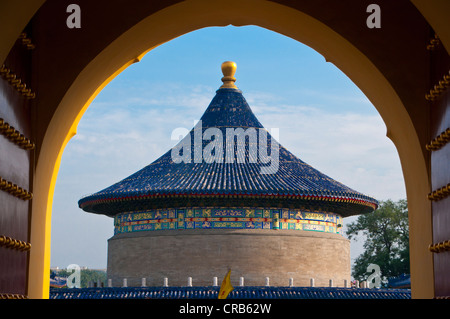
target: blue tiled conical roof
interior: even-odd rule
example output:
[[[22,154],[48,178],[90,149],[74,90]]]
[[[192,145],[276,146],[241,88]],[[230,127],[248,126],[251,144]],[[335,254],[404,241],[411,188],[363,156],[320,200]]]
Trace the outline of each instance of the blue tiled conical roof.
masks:
[[[224,85],[219,89],[198,123],[182,141],[151,164],[119,182],[92,195],[82,198],[79,202],[79,207],[86,211],[113,216],[118,213],[155,208],[173,207],[222,206],[318,208],[339,214],[344,217],[373,211],[379,205],[376,200],[360,193],[336,181],[315,169],[295,156],[278,143],[263,127],[250,108],[241,91],[232,85]],[[226,139],[239,130],[249,135],[244,144],[238,144],[238,138]]]

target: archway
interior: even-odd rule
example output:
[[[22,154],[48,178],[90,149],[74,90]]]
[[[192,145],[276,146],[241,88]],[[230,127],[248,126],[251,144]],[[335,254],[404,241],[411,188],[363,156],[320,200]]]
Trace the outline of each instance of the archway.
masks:
[[[62,152],[66,144],[76,132],[76,126],[84,111],[95,96],[110,80],[128,66],[137,61],[147,52],[160,44],[186,33],[206,26],[245,25],[257,25],[285,35],[297,40],[313,48],[338,67],[362,90],[377,109],[387,126],[389,136],[397,148],[402,165],[410,208],[410,217],[411,247],[415,247],[411,252],[413,287],[417,291],[416,296],[432,296],[432,261],[426,247],[431,241],[430,204],[423,195],[429,192],[430,187],[427,164],[417,132],[403,103],[389,81],[371,60],[346,39],[321,22],[302,12],[276,3],[257,0],[242,2],[234,1],[209,3],[208,1],[192,0],[170,6],[145,18],[104,48],[90,63],[79,72],[78,76],[70,85],[58,106],[45,132],[37,163],[34,183],[33,218],[31,228],[31,243],[38,243],[30,253],[30,269],[29,296],[33,298],[47,297],[48,293],[48,273],[50,254],[49,244],[52,196]],[[148,37],[148,30],[157,30],[153,37]]]

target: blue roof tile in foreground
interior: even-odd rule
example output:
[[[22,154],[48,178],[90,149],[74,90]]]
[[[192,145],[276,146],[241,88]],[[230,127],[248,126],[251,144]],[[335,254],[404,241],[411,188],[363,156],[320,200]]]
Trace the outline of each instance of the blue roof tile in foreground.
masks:
[[[408,289],[384,289],[321,287],[269,287],[249,286],[247,287],[235,287],[233,291],[229,294],[228,299],[411,299],[411,291]],[[217,299],[219,290],[219,287],[205,286],[200,287],[144,287],[78,288],[50,288],[50,299]]]

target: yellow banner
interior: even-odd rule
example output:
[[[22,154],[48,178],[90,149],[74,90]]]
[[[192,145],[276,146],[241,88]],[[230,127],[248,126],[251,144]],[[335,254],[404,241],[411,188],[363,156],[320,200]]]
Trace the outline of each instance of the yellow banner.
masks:
[[[218,299],[226,299],[229,293],[234,289],[230,281],[231,269],[230,269],[223,280],[221,287],[219,292]]]

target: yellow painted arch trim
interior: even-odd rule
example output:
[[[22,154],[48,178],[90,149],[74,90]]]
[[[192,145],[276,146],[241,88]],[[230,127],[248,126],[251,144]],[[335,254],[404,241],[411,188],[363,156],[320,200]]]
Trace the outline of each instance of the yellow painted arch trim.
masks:
[[[37,163],[34,184],[33,214],[31,228],[31,243],[34,247],[30,253],[29,281],[28,294],[30,298],[49,298],[50,238],[53,194],[63,151],[71,137],[75,134],[78,123],[88,106],[96,96],[114,77],[149,51],[159,45],[189,32],[209,26],[244,25],[257,25],[290,37],[310,46],[331,61],[340,69],[362,90],[375,106],[386,124],[388,135],[397,147],[403,170],[410,209],[410,232],[417,234],[411,238],[411,247],[418,247],[411,250],[413,297],[433,297],[432,261],[427,249],[423,251],[421,246],[431,241],[431,206],[423,195],[429,192],[429,184],[427,168],[420,144],[413,125],[405,108],[391,85],[371,61],[345,39],[322,23],[303,13],[288,7],[263,0],[229,1],[187,0],[153,14],[140,22],[119,37],[107,47],[81,71],[66,93],[58,107],[47,129]]]

